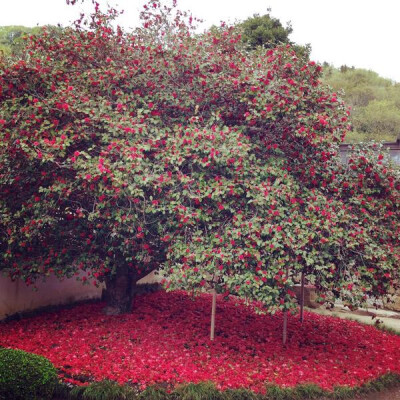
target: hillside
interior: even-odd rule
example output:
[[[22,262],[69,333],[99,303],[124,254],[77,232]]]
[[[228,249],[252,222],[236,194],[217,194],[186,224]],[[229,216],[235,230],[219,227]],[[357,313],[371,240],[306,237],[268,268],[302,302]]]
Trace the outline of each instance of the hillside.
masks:
[[[31,28],[23,26],[0,26],[0,54],[7,55],[11,54],[13,52],[17,52],[22,44],[22,37],[27,34],[31,34],[37,32],[41,27],[37,27]]]
[[[341,91],[346,103],[351,107],[351,112],[353,127],[353,132],[349,133],[346,141],[351,142],[359,142],[373,139],[379,141],[395,141],[400,134],[400,84],[381,77],[375,72],[356,68],[343,66],[339,69],[337,69],[325,63],[323,81],[338,91]]]

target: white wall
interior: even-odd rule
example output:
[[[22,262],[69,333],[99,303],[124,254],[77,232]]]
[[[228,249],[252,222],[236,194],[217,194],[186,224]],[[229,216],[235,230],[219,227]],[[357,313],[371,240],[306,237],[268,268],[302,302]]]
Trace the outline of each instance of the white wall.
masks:
[[[36,284],[39,290],[35,291],[32,286],[26,286],[24,282],[20,280],[13,282],[10,279],[0,275],[0,320],[10,315],[23,311],[30,311],[42,307],[52,305],[66,304],[82,300],[101,298],[102,287],[97,288],[92,284],[88,285],[84,285],[75,278],[69,279],[65,279],[61,281],[54,276],[47,278],[45,282],[38,281]]]
[[[97,288],[92,284],[84,285],[75,278],[60,280],[54,276],[47,278],[45,282],[37,281],[36,285],[39,289],[35,291],[32,286],[26,286],[24,282],[20,280],[13,282],[10,279],[0,275],[0,320],[10,315],[20,312],[34,310],[41,307],[53,305],[68,304],[82,300],[97,299],[101,297],[103,285]],[[152,272],[137,283],[156,283],[161,279]]]

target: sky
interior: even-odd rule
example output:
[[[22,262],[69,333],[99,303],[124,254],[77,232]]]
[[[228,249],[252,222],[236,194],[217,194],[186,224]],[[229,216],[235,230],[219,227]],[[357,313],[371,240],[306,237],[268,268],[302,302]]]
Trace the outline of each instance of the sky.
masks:
[[[400,25],[398,21],[400,14],[400,0],[239,0],[178,0],[179,9],[189,10],[196,16],[204,20],[204,29],[221,21],[233,22],[237,20],[243,20],[257,13],[261,15],[267,13],[268,8],[272,8],[271,15],[279,19],[284,25],[290,21],[293,28],[291,40],[300,44],[310,43],[312,47],[311,59],[321,63],[325,61],[337,67],[344,65],[374,70],[384,77],[400,83]],[[89,5],[67,6],[65,0],[1,0],[0,26],[9,25],[18,25],[31,26],[60,23],[65,26],[78,17],[80,10]],[[144,2],[143,0],[108,0],[113,5],[118,4],[118,8],[126,10],[120,18],[120,24],[127,28],[136,26],[138,22],[138,15]],[[97,0],[102,4],[107,4],[106,0]]]

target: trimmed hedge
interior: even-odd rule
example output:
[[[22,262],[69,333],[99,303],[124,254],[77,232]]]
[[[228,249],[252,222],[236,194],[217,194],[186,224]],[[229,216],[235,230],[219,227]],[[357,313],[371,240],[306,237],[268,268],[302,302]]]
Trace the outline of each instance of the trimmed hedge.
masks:
[[[51,399],[58,383],[57,371],[51,362],[44,357],[29,353],[19,350],[0,348],[0,400],[44,400]]]

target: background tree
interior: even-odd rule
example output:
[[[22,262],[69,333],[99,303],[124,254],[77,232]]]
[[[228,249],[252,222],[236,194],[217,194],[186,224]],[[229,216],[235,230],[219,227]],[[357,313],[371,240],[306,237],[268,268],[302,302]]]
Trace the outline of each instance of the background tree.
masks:
[[[308,44],[304,46],[296,44],[290,40],[289,36],[293,31],[292,25],[288,22],[285,28],[279,19],[278,19],[270,15],[271,9],[267,14],[263,15],[256,14],[239,23],[238,27],[243,30],[242,40],[246,43],[248,47],[254,50],[260,47],[265,49],[272,48],[282,44],[290,44],[295,50],[298,55],[308,57],[310,53],[311,49],[310,45]]]
[[[256,14],[248,18],[240,24],[243,30],[243,39],[250,47],[254,49],[260,46],[266,48],[273,48],[283,43],[290,43],[289,36],[293,31],[291,24],[289,22],[286,27],[283,26],[279,19],[272,17],[270,13],[263,15]]]

